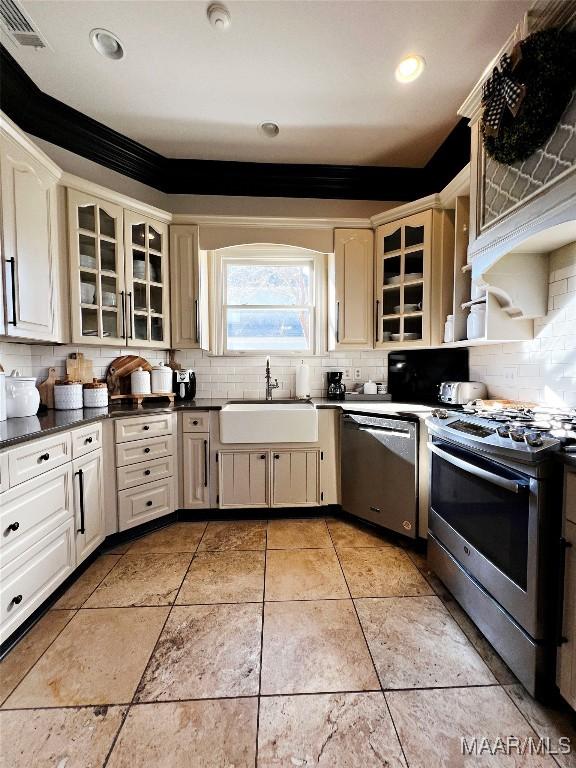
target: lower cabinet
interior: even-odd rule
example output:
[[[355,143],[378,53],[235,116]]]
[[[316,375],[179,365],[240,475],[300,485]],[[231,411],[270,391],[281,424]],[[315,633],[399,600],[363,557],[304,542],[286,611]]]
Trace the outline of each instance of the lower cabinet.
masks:
[[[560,647],[558,657],[557,682],[561,693],[564,698],[572,707],[576,709],[576,524],[566,519],[565,528],[565,538],[568,545],[566,552],[563,627],[563,636],[566,640]]]
[[[253,451],[222,451],[218,453],[219,471],[219,508],[309,506],[318,506],[321,498],[319,474],[320,451],[314,450],[295,449],[274,451],[267,450]]]
[[[170,478],[150,482],[140,486],[119,492],[118,497],[119,527],[122,531],[171,513],[175,508],[174,478]]]
[[[191,432],[183,434],[183,470],[182,474],[183,490],[183,507],[187,509],[209,508],[209,433],[200,434]]]
[[[76,556],[77,566],[100,545],[105,537],[103,489],[102,452],[98,450],[73,461],[74,493],[74,508]]]

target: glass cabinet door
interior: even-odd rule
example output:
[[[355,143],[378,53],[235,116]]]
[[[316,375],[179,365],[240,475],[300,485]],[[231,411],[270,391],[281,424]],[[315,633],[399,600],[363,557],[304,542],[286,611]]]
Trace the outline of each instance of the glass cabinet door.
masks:
[[[168,236],[168,229],[166,225],[128,211],[125,212],[125,238],[128,320],[128,345],[138,347],[168,347],[170,339],[169,331]]]
[[[71,262],[71,285],[73,342],[87,343],[124,344],[126,334],[124,308],[124,265],[122,235],[122,208],[76,191],[68,190],[68,210]]]
[[[377,233],[375,298],[376,306],[376,345],[401,344],[408,342],[415,344],[427,343],[429,308],[429,263],[431,251],[431,235],[432,221],[431,210],[379,227]]]

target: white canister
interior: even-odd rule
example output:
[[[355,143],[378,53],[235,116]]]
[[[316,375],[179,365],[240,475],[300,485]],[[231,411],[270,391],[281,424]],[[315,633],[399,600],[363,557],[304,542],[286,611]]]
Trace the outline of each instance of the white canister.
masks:
[[[373,395],[377,394],[377,384],[370,379],[369,381],[365,383],[363,389],[363,393],[367,395]]]
[[[151,394],[151,384],[150,373],[141,367],[132,372],[130,377],[131,383],[131,392],[135,395],[144,395]]]
[[[469,315],[467,319],[467,337],[469,340],[473,339],[484,338],[486,331],[486,304],[477,304],[471,306]]]
[[[447,317],[444,328],[444,343],[454,342],[454,315],[450,313]]]
[[[477,282],[472,281],[471,286],[471,299],[472,301],[483,298],[486,294],[486,289],[476,283]]]
[[[83,408],[83,392],[82,383],[78,382],[62,382],[54,385],[54,406],[56,410],[75,410]]]
[[[161,362],[152,368],[151,379],[151,388],[153,393],[172,393],[172,369],[163,363]]]
[[[6,378],[6,410],[7,418],[22,417],[28,417],[36,415],[40,404],[40,395],[36,385],[36,379],[32,377],[21,377],[17,371],[13,371],[11,375]]]
[[[92,383],[85,384],[83,390],[83,403],[85,408],[102,408],[108,406],[108,391],[106,383],[97,381],[95,378]]]
[[[6,408],[6,389],[5,372],[0,370],[0,422],[7,419]]]

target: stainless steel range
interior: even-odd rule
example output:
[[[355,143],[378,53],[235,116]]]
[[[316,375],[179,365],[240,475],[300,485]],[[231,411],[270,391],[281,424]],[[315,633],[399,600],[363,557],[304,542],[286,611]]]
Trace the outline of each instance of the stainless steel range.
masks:
[[[531,693],[541,695],[552,681],[556,641],[556,623],[562,553],[560,533],[561,513],[561,467],[554,459],[555,452],[576,449],[576,411],[513,409],[490,410],[468,407],[460,410],[435,410],[427,420],[431,466],[428,562],[492,644]]]

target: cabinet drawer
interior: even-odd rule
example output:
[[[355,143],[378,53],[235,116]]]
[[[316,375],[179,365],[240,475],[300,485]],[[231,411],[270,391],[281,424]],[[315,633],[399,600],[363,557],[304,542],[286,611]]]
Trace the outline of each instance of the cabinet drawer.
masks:
[[[128,490],[120,491],[118,495],[119,519],[119,530],[125,530],[145,522],[171,513],[174,509],[174,484],[173,477],[149,483]]]
[[[9,453],[5,452],[0,454],[0,493],[8,489],[9,485],[8,460],[8,454]]]
[[[194,411],[192,412],[183,414],[182,428],[184,433],[191,432],[209,432],[209,412]]]
[[[92,451],[102,447],[102,427],[99,422],[71,432],[72,450],[72,458],[76,459]]]
[[[566,471],[565,498],[565,513],[566,519],[575,524],[576,524],[576,472]]]
[[[133,417],[121,418],[116,421],[116,441],[119,443],[162,435],[168,435],[173,433],[173,423],[172,414],[158,414]]]
[[[5,565],[59,525],[68,517],[72,516],[71,479],[71,465],[67,464],[6,492],[2,497],[0,516],[0,548],[2,564]]]
[[[42,474],[71,460],[71,441],[69,431],[54,436],[38,440],[33,440],[8,452],[9,472],[9,485],[12,487]]]
[[[173,463],[174,461],[172,456],[165,457],[117,468],[118,491],[120,491],[145,484],[154,481],[170,477],[173,475]]]
[[[0,608],[0,642],[4,641],[74,570],[74,530],[73,519],[69,518],[63,524],[28,548],[17,558],[1,569]]]
[[[116,463],[117,467],[133,464],[174,454],[175,450],[175,442],[173,436],[169,435],[148,439],[144,441],[140,440],[131,442],[121,443],[116,446]]]

